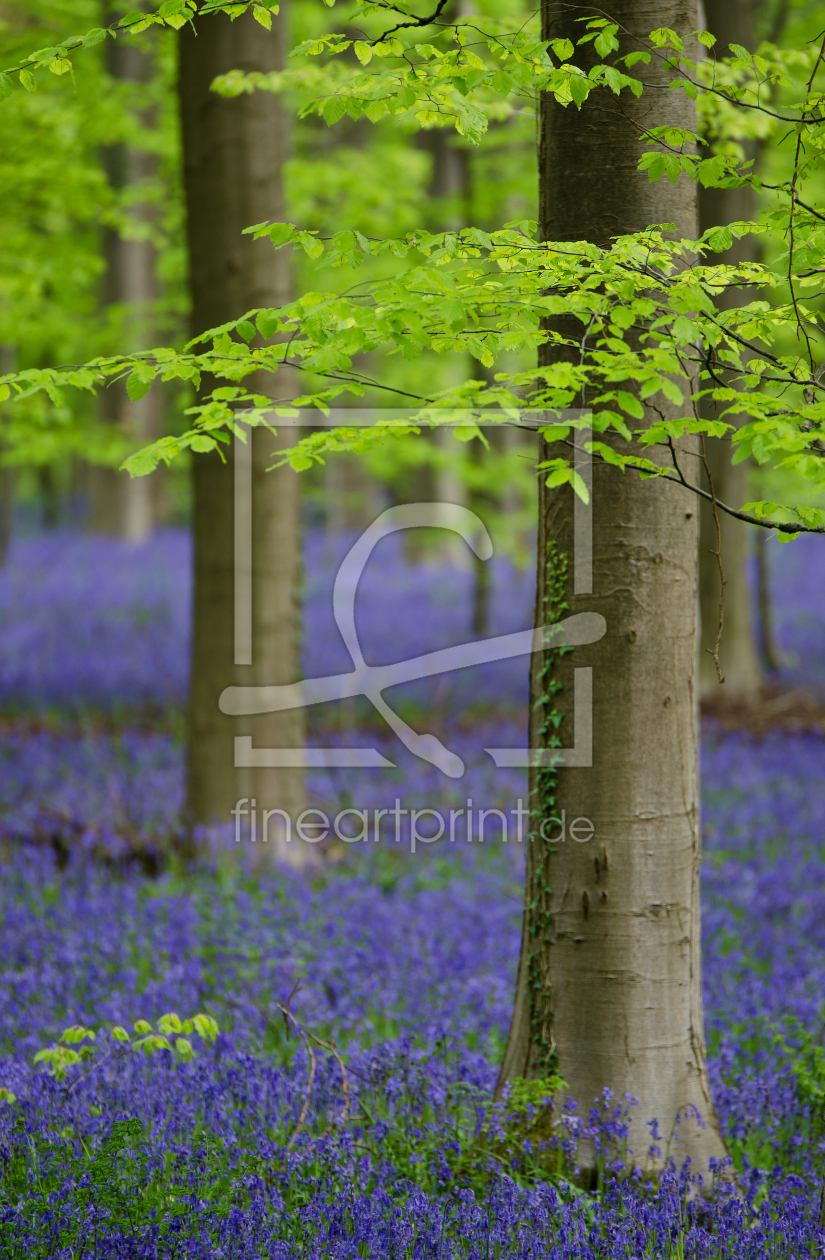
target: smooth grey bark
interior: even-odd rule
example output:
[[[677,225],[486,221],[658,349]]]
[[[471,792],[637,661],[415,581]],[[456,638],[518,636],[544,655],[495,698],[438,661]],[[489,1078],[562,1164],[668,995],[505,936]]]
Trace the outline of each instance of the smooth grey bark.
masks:
[[[748,525],[718,512],[719,533],[712,505],[700,499],[699,584],[701,631],[699,677],[701,698],[705,700],[755,700],[762,680],[754,629],[753,605],[747,571],[751,530]],[[754,0],[707,0],[704,11],[707,28],[718,40],[713,52],[720,57],[730,55],[729,45],[735,42],[751,50],[754,46]],[[730,439],[705,438],[705,452],[714,494],[723,502],[739,507],[748,500],[749,462],[732,464]],[[700,188],[698,198],[700,231],[739,220],[749,220],[754,216],[754,200],[751,188]],[[723,254],[714,256],[719,262],[734,264],[755,259],[755,239],[749,236],[737,241]],[[718,655],[719,669],[725,680],[722,692],[713,653],[716,645],[720,620],[721,574],[716,553],[720,537],[725,586],[723,625]],[[703,400],[702,413],[706,418],[718,418],[719,410],[711,400]],[[737,300],[735,293],[720,300],[721,307]],[[702,483],[707,490],[710,486],[703,470]]]
[[[153,314],[159,294],[156,249],[149,236],[138,239],[124,237],[114,228],[104,229],[105,270],[103,299],[104,307],[123,313],[130,346],[147,349],[153,342]],[[87,525],[91,532],[114,534],[137,542],[149,535],[153,526],[153,499],[159,476],[133,478],[113,468],[91,466],[88,477],[90,508]],[[156,384],[145,397],[132,403],[123,382],[116,382],[101,393],[101,418],[122,427],[132,439],[144,445],[160,435],[162,419],[162,393]],[[104,149],[104,163],[111,188],[119,193],[155,176],[158,166],[157,154],[118,143]],[[117,81],[145,84],[151,80],[154,64],[153,53],[140,43],[122,40],[106,41],[107,71]],[[150,228],[155,212],[149,201],[132,206],[131,217]],[[154,125],[153,110],[143,111],[140,120],[146,128]]]
[[[544,1077],[557,1067],[585,1116],[604,1088],[635,1097],[629,1145],[643,1163],[651,1141],[645,1124],[655,1118],[665,1140],[686,1108],[700,1111],[707,1128],[685,1119],[670,1154],[707,1173],[710,1159],[726,1155],[708,1085],[702,1019],[699,884],[700,842],[697,789],[696,639],[697,509],[688,491],[596,464],[593,471],[593,593],[575,595],[572,582],[573,492],[539,487],[537,624],[569,612],[596,611],[605,617],[608,627],[603,641],[556,660],[535,656],[532,667],[531,744],[542,746],[555,729],[548,715],[555,705],[562,713],[561,746],[573,746],[573,668],[593,669],[593,766],[554,771],[531,770],[531,838],[528,848],[523,934],[515,1006],[500,1080]],[[677,236],[696,235],[695,189],[688,180],[650,182],[636,167],[644,147],[639,130],[667,122],[693,126],[693,109],[685,96],[662,88],[646,90],[641,99],[602,92],[578,110],[542,100],[540,154],[540,226],[544,239],[609,243],[611,237],[663,222],[675,224]],[[620,0],[609,9],[628,52],[661,25],[676,30],[690,49],[697,22],[695,2]],[[544,2],[544,38],[578,38],[585,11]],[[667,83],[672,76],[654,59],[640,76],[647,83]],[[560,825],[539,827],[555,815],[566,820],[566,840],[552,844]],[[571,320],[564,328],[580,338],[583,328]],[[545,445],[544,454],[568,453]]]
[[[233,454],[225,448],[226,463],[213,454],[193,458],[194,603],[187,781],[188,814],[191,824],[229,823],[231,809],[240,798],[255,799],[260,821],[263,809],[283,809],[294,822],[304,807],[303,776],[299,769],[235,769],[232,738],[250,734],[254,747],[301,747],[304,728],[302,711],[237,719],[220,714],[217,699],[225,686],[294,682],[298,667],[298,626],[296,596],[300,560],[297,475],[289,469],[266,472],[279,441],[263,429],[253,434],[252,666],[234,666],[234,603]],[[271,72],[282,65],[283,12],[269,33],[247,14],[233,22],[224,14],[211,15],[180,31],[180,91],[193,335],[257,308],[283,304],[291,296],[288,255],[241,233],[248,225],[283,218],[282,168],[288,149],[286,122],[279,98],[263,91],[227,100],[209,90],[215,77],[232,69]],[[298,864],[312,852],[296,839],[287,846],[276,816],[269,828],[269,852]],[[290,393],[286,376],[256,382],[268,392]]]

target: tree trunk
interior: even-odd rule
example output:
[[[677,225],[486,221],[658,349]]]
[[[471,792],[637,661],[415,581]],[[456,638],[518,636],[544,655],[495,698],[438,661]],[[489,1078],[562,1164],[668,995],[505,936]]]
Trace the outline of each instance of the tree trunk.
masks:
[[[757,581],[759,615],[762,659],[765,671],[775,677],[781,669],[781,660],[774,629],[770,569],[767,542],[767,531],[760,529],[756,535]]]
[[[124,237],[114,228],[106,228],[104,238],[105,275],[104,280],[104,303],[132,347],[147,348],[153,343],[153,314],[159,295],[155,246],[149,237],[137,239]],[[106,533],[138,541],[149,535],[153,525],[153,493],[157,476],[133,478],[113,468],[94,466],[89,469],[90,510],[87,527],[93,532]],[[101,419],[121,426],[136,443],[145,444],[160,436],[162,395],[157,383],[144,398],[132,403],[122,381],[108,386],[101,394]],[[156,154],[120,143],[106,147],[103,159],[111,188],[118,192],[155,177],[159,163]],[[106,43],[108,73],[116,80],[142,85],[151,81],[155,57],[137,42],[122,39]],[[132,218],[149,228],[156,212],[149,201],[131,207]],[[154,127],[154,111],[145,109],[139,117],[143,127]]]
[[[217,455],[197,455],[193,461],[194,601],[187,793],[189,821],[193,824],[228,823],[236,801],[256,802],[259,820],[264,809],[282,809],[293,822],[304,806],[302,771],[298,769],[234,768],[233,737],[251,735],[253,747],[299,748],[304,740],[301,710],[236,720],[219,713],[218,698],[224,687],[294,682],[298,666],[296,590],[300,564],[297,475],[287,468],[267,473],[277,441],[263,429],[252,434],[252,664],[234,665],[234,457],[229,447],[225,464]],[[289,299],[289,255],[241,233],[250,224],[283,217],[282,169],[287,150],[286,124],[279,97],[261,92],[226,100],[209,90],[214,77],[233,68],[270,73],[282,64],[283,15],[268,33],[249,13],[233,22],[224,14],[208,16],[180,31],[180,85],[193,335],[238,316],[251,308],[281,305]],[[286,845],[278,815],[269,826],[270,852],[299,864],[311,851],[296,840]],[[281,395],[287,376],[276,378]]]
[[[700,972],[699,835],[695,690],[697,507],[687,490],[596,464],[593,470],[592,595],[584,573],[573,583],[573,492],[539,487],[537,625],[566,614],[595,610],[605,617],[608,631],[600,643],[554,660],[535,656],[532,668],[531,745],[553,744],[552,706],[564,710],[560,747],[572,747],[573,667],[592,667],[593,766],[531,770],[531,841],[528,847],[524,923],[515,1006],[501,1079],[545,1077],[557,1068],[585,1115],[605,1088],[635,1097],[629,1145],[642,1163],[651,1143],[645,1124],[656,1118],[665,1144],[677,1118],[696,1107],[708,1127],[685,1121],[671,1153],[680,1163],[687,1154],[705,1174],[711,1158],[725,1155],[709,1089],[705,1060]],[[586,240],[604,246],[614,236],[666,221],[676,224],[676,236],[696,235],[695,187],[688,180],[650,182],[636,167],[644,148],[639,129],[667,122],[692,127],[692,108],[684,95],[658,88],[636,98],[602,93],[578,110],[542,100],[540,162],[540,225],[545,240]],[[673,0],[619,0],[609,11],[624,33],[622,52],[638,46],[655,26],[674,28],[691,48],[696,7]],[[544,38],[579,37],[581,13],[544,2]],[[640,78],[665,84],[671,76],[653,60]],[[563,453],[544,443],[542,454]],[[587,70],[592,50],[580,62]]]
[[[726,682],[721,693],[713,654],[718,635],[721,588],[721,577],[717,556],[717,526],[711,504],[700,501],[699,598],[701,615],[700,696],[707,700],[754,699],[758,694],[762,679],[754,632],[753,610],[747,571],[749,526],[718,512],[725,587],[723,626],[718,655],[720,671]],[[706,0],[705,9],[707,28],[718,38],[714,51],[719,57],[730,55],[729,44],[738,43],[752,51],[754,44],[754,0]],[[724,502],[739,508],[748,498],[749,463],[731,464],[731,439],[705,438],[705,451],[714,493]],[[754,206],[751,188],[699,188],[699,230],[753,218]],[[715,259],[732,265],[755,257],[755,237],[745,237]],[[706,418],[718,418],[718,409],[711,400],[703,400],[702,413]],[[735,292],[719,300],[722,307],[737,300]],[[702,478],[705,489],[709,488],[706,476]]]
[[[0,569],[7,561],[13,528],[14,496],[15,484],[15,469],[4,464],[0,469]],[[11,343],[0,344],[0,376],[14,372],[16,367],[16,347]],[[2,448],[2,407],[0,407],[0,451]]]
[[[37,485],[42,527],[49,531],[56,529],[60,523],[61,515],[61,494],[53,466],[49,464],[38,465],[37,472]]]

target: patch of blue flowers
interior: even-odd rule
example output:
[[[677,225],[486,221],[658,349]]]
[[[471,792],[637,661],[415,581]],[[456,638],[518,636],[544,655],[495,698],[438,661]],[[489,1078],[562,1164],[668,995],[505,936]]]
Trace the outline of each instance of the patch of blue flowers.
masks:
[[[496,1069],[509,1019],[519,940],[523,856],[517,844],[437,843],[414,855],[390,844],[341,846],[308,877],[270,869],[206,865],[193,876],[167,869],[152,877],[132,857],[162,844],[177,824],[182,792],[181,748],[159,715],[185,698],[186,539],[171,533],[124,557],[124,543],[64,537],[24,540],[0,582],[0,696],[10,720],[0,734],[0,1091],[0,1253],[4,1257],[258,1260],[469,1260],[814,1257],[825,1251],[820,1212],[825,1164],[825,1005],[825,739],[818,735],[707,735],[703,749],[705,1002],[714,1097],[738,1175],[694,1195],[689,1167],[654,1182],[626,1171],[626,1115],[633,1102],[609,1097],[567,1105],[548,1137],[541,1097],[522,1090],[495,1100]],[[525,787],[519,772],[494,770],[471,747],[519,743],[525,662],[486,678],[487,713],[444,727],[469,769],[454,795],[507,809]],[[400,614],[405,588],[419,605],[434,579],[389,557],[398,598],[383,602],[377,585],[362,638],[379,657],[379,610],[390,604],[396,657],[468,638],[466,607],[448,601],[416,621]],[[400,757],[390,786],[360,780],[357,772],[319,772],[309,783],[312,802],[331,806],[361,795],[371,808],[399,792],[406,805],[430,805],[443,782],[431,766]],[[222,1032],[193,1056],[121,1054],[107,1029],[172,1012],[213,1015]],[[34,1063],[35,1054],[77,1023],[99,1029],[95,1055],[57,1080]],[[493,629],[518,629],[529,620],[529,582],[501,567]],[[307,599],[322,610],[331,573],[316,539],[308,558]],[[592,1193],[576,1172],[583,1140],[598,1150],[601,1177]],[[325,651],[307,673],[343,667],[328,624]],[[20,576],[26,566],[45,577],[33,595]],[[116,700],[142,727],[119,726]],[[456,675],[445,715],[466,685]]]

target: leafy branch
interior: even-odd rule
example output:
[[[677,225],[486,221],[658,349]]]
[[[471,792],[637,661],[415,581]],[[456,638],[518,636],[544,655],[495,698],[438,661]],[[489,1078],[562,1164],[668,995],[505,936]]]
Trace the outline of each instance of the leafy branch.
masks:
[[[81,49],[90,49],[100,44],[109,36],[113,38],[125,34],[137,35],[154,25],[166,26],[176,30],[197,18],[219,12],[226,12],[233,20],[250,9],[258,22],[269,30],[273,14],[278,14],[279,4],[265,5],[253,0],[205,0],[199,5],[196,0],[166,0],[155,10],[148,13],[132,12],[104,27],[95,27],[83,35],[71,36],[57,45],[38,50],[17,64],[0,72],[0,101],[10,96],[13,90],[13,76],[17,76],[17,83],[29,92],[36,91],[36,73],[45,68],[59,77],[73,70],[69,54]]]
[[[201,1013],[182,1021],[176,1013],[170,1013],[159,1017],[156,1030],[147,1020],[137,1020],[134,1025],[135,1039],[123,1026],[115,1025],[108,1029],[109,1048],[98,1058],[97,1032],[81,1025],[76,1025],[66,1029],[57,1043],[37,1053],[33,1062],[45,1064],[47,1070],[60,1084],[72,1068],[85,1064],[89,1065],[85,1070],[74,1076],[65,1092],[70,1093],[87,1077],[117,1057],[140,1052],[149,1057],[162,1051],[168,1051],[180,1062],[190,1062],[195,1052],[190,1038],[195,1034],[208,1044],[214,1042],[219,1030],[216,1022],[209,1016]]]

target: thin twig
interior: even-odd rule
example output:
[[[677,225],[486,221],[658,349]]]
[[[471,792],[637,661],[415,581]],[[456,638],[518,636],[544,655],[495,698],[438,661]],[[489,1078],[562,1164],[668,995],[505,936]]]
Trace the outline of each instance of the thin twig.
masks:
[[[307,1117],[316,1068],[316,1059],[305,1030],[298,1028],[303,1033],[310,1063],[309,1073],[301,1110],[296,1127],[287,1144],[287,1150],[291,1150],[301,1131]]]
[[[324,1041],[314,1034],[308,1033],[316,1042],[331,1053],[337,1062],[341,1071],[342,1081],[342,1091],[344,1098],[343,1108],[335,1123],[340,1124],[345,1123],[349,1116],[350,1108],[350,1095],[346,1069],[342,1057],[332,1044]],[[334,1125],[331,1121],[324,1134],[329,1133]]]
[[[310,1044],[310,1039],[333,1055],[341,1070],[344,1105],[336,1123],[341,1124],[348,1119],[350,1108],[350,1093],[345,1065],[339,1053],[332,1044],[325,1041],[301,1025],[289,1009],[289,1004],[301,986],[299,980],[291,992],[285,1005],[276,1003],[284,1018],[285,1024],[291,1023],[304,1039],[310,1060],[310,1071],[298,1122],[286,1149],[291,1149],[303,1127],[308,1111],[310,1097],[316,1069],[316,1059]],[[325,1134],[333,1127],[331,1122],[326,1129]]]
[[[684,477],[677,465],[675,469],[678,475],[674,477],[666,473],[658,473],[628,463],[625,467],[642,475],[651,476],[680,485],[709,502],[715,501],[717,508],[733,518],[765,529],[793,535],[801,533],[825,535],[825,526],[808,526],[804,524],[779,521],[771,518],[761,518],[731,507],[701,488],[693,485]],[[569,439],[558,439],[561,443],[589,455],[603,463],[607,463],[598,451],[588,452]],[[530,432],[541,432],[540,426],[530,425],[515,425]]]
[[[398,30],[410,28],[422,28],[431,25],[440,17],[442,12],[446,6],[448,0],[440,0],[432,14],[406,22],[402,22],[384,33],[375,40],[372,41],[373,44],[381,43]],[[400,12],[394,5],[380,7],[394,8]]]

